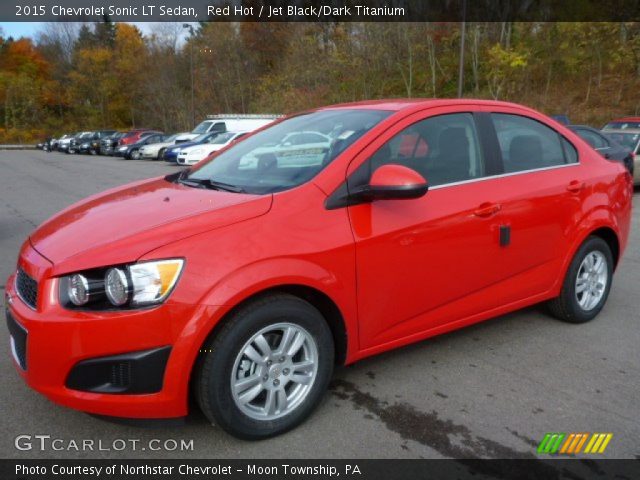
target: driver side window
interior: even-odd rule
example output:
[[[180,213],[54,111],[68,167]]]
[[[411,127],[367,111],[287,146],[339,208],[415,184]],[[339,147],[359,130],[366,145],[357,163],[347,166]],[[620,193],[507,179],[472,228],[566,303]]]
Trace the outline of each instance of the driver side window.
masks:
[[[435,116],[418,122],[401,131],[388,141],[368,161],[371,175],[378,167],[387,164],[397,164],[411,168],[421,174],[431,186],[443,185],[483,177],[486,173],[473,117],[470,113],[458,113]]]

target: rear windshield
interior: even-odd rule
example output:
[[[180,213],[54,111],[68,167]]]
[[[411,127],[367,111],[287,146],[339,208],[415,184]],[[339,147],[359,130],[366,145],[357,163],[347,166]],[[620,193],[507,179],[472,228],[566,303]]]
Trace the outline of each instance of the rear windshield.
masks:
[[[640,133],[632,133],[606,132],[607,136],[618,143],[627,148],[635,152],[636,148],[637,148],[640,141]]]

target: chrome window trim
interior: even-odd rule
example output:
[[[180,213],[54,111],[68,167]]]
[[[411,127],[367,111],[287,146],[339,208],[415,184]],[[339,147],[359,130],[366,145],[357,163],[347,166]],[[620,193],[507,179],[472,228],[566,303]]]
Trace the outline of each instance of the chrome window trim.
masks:
[[[467,184],[477,182],[501,178],[524,174],[543,171],[553,170],[563,168],[579,166],[579,161],[574,163],[566,164],[519,171],[500,174],[455,182],[429,187],[429,191],[435,190],[443,188]]]

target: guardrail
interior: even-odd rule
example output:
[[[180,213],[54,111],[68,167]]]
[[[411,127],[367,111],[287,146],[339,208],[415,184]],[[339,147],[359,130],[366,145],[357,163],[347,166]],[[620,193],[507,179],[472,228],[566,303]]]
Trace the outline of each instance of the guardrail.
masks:
[[[34,143],[33,145],[29,144],[5,144],[7,145],[0,144],[0,150],[19,150],[36,149],[36,145]]]

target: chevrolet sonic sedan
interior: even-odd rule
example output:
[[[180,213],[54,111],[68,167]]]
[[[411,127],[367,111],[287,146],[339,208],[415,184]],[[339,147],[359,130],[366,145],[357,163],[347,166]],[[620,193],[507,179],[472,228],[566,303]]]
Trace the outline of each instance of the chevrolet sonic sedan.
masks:
[[[393,100],[337,105],[290,116],[245,137],[189,170],[109,190],[71,206],[40,226],[22,245],[15,274],[6,281],[6,311],[16,369],[28,385],[59,404],[100,415],[145,418],[186,416],[191,394],[208,418],[239,438],[257,439],[279,434],[301,423],[320,402],[335,367],[544,301],[553,316],[571,323],[584,323],[596,317],[606,303],[615,269],[626,247],[630,224],[632,184],[629,172],[619,163],[608,161],[570,130],[540,113],[512,103],[466,100]],[[300,132],[317,134],[291,148],[279,148],[284,138]]]

